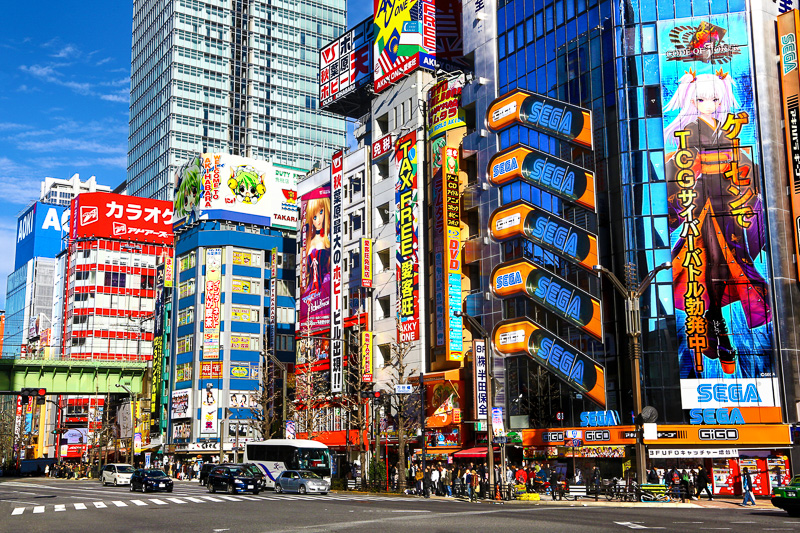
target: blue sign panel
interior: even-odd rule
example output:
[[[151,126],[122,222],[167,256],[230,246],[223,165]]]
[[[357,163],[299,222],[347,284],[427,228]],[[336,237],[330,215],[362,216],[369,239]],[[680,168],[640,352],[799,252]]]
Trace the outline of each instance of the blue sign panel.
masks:
[[[68,212],[65,207],[48,204],[41,202],[35,202],[18,218],[17,229],[15,263],[15,270],[35,257],[55,258],[62,249],[62,236],[68,235]]]

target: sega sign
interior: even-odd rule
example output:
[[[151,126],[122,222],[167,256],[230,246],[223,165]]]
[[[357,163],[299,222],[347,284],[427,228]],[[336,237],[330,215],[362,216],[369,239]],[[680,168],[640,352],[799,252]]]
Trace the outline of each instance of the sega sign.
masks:
[[[694,409],[690,410],[690,424],[724,425],[729,424],[736,424],[738,425],[745,424],[744,418],[739,408],[725,409],[727,408],[720,408],[718,409]]]
[[[683,409],[712,409],[743,407],[780,407],[780,392],[777,378],[771,377],[763,378],[728,378],[681,379],[681,393]]]
[[[618,412],[614,410],[607,410],[605,411],[600,411],[582,412],[580,415],[580,426],[585,427],[612,426],[620,425],[620,416]]]
[[[55,258],[58,253],[62,251],[63,247],[62,237],[68,233],[69,217],[69,212],[65,207],[53,205],[42,202],[34,202],[23,214],[18,217],[16,239],[15,270],[35,257]]]

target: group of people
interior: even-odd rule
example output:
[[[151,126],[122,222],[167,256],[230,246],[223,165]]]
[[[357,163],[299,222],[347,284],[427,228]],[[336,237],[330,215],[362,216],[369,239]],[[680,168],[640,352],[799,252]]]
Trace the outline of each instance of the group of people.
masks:
[[[83,461],[79,463],[63,462],[45,466],[44,475],[48,477],[58,478],[75,479],[88,478],[91,470],[89,463]]]
[[[675,467],[665,472],[663,478],[661,477],[656,469],[652,467],[647,470],[647,483],[652,484],[662,484],[666,486],[673,498],[687,499],[700,499],[701,493],[705,492],[710,502],[713,501],[713,495],[710,489],[711,480],[703,465],[698,468],[681,469],[680,471]]]

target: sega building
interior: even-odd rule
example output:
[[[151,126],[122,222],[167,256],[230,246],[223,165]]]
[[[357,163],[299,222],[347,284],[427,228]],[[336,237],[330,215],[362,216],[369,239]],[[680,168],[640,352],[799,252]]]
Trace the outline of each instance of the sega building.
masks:
[[[487,167],[487,181],[499,189],[503,221],[516,212],[528,222],[546,218],[566,235],[577,235],[597,247],[594,257],[534,230],[505,235],[506,228],[492,224],[489,235],[503,246],[494,294],[502,303],[485,313],[490,322],[515,321],[494,344],[506,357],[506,393],[511,425],[523,428],[524,457],[543,457],[573,467],[566,457],[585,458],[587,467],[600,465],[605,478],[622,474],[622,464],[634,458],[633,380],[641,379],[647,426],[643,436],[648,464],[661,469],[704,466],[710,471],[715,494],[740,494],[742,467],[762,472],[754,482],[757,494],[769,494],[771,486],[786,481],[800,458],[789,431],[797,423],[800,400],[796,334],[799,322],[796,224],[795,169],[786,164],[800,148],[792,120],[792,107],[784,111],[763,94],[797,95],[798,81],[790,53],[776,69],[776,43],[796,43],[796,15],[779,16],[779,4],[763,3],[660,0],[622,6],[611,0],[500,0],[495,4],[499,98],[488,107],[487,127],[496,134],[499,152]],[[637,285],[659,266],[666,265],[643,292],[640,302],[641,376],[633,376],[624,303],[609,280],[596,276],[592,262]],[[615,410],[620,416],[594,425],[582,424],[581,413]],[[556,301],[571,309],[575,295],[594,304],[594,313],[565,314]],[[595,371],[573,376],[577,360],[590,361]],[[527,339],[548,339],[545,344],[514,345],[517,331]],[[541,349],[558,344],[559,351]]]
[[[177,173],[175,185],[175,276],[172,294],[170,385],[171,397],[168,437],[171,451],[178,459],[208,455],[206,461],[219,456],[221,438],[225,451],[232,451],[237,440],[241,449],[248,440],[263,438],[249,424],[260,415],[258,397],[263,391],[281,390],[280,373],[265,355],[268,350],[283,362],[294,363],[295,304],[294,299],[295,239],[297,223],[296,185],[300,170],[227,154],[201,153],[190,159]]]

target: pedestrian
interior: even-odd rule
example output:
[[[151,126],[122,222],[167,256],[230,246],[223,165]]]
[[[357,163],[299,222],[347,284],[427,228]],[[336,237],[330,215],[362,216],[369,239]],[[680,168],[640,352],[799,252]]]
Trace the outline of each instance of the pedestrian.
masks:
[[[658,484],[659,482],[659,477],[654,467],[651,466],[651,467],[647,473],[647,483],[650,484]]]
[[[478,491],[480,483],[480,478],[478,473],[476,470],[472,470],[471,473],[470,486],[471,490],[470,495],[470,501],[477,501],[478,497]]]
[[[447,497],[453,497],[453,490],[452,486],[453,482],[453,472],[452,468],[445,467],[444,472],[444,484]]]
[[[430,482],[431,492],[435,495],[439,496],[439,488],[440,472],[438,467],[434,467],[430,473]]]
[[[550,478],[549,480],[552,499],[555,501],[560,495],[559,482],[560,477],[556,468],[554,466],[550,472]]]
[[[50,468],[49,464],[45,466],[45,468],[44,472],[46,477],[49,477],[50,473]]]
[[[687,495],[690,495],[689,482],[689,476],[686,470],[682,469],[680,477],[680,491],[681,501],[685,502]]]
[[[697,478],[697,490],[696,497],[699,499],[702,491],[705,490],[708,496],[708,501],[713,501],[713,497],[711,492],[708,487],[710,480],[706,472],[705,468],[701,466],[698,473]]]
[[[752,504],[754,507],[756,504],[754,497],[752,493],[753,489],[753,485],[749,470],[747,467],[745,467],[741,476],[742,487],[743,493],[743,501],[740,505],[744,506],[748,506],[748,501],[753,503]]]
[[[420,465],[415,465],[415,472],[414,477],[416,484],[416,493],[421,496],[425,495],[424,494],[423,490],[424,488],[424,474],[423,470],[418,466]]]
[[[192,468],[192,474],[191,479],[195,479],[199,477],[199,473],[200,467],[198,462],[195,462]]]
[[[591,482],[595,495],[595,499],[597,500],[599,496],[600,488],[602,481],[602,476],[598,467],[596,465],[592,474]]]

